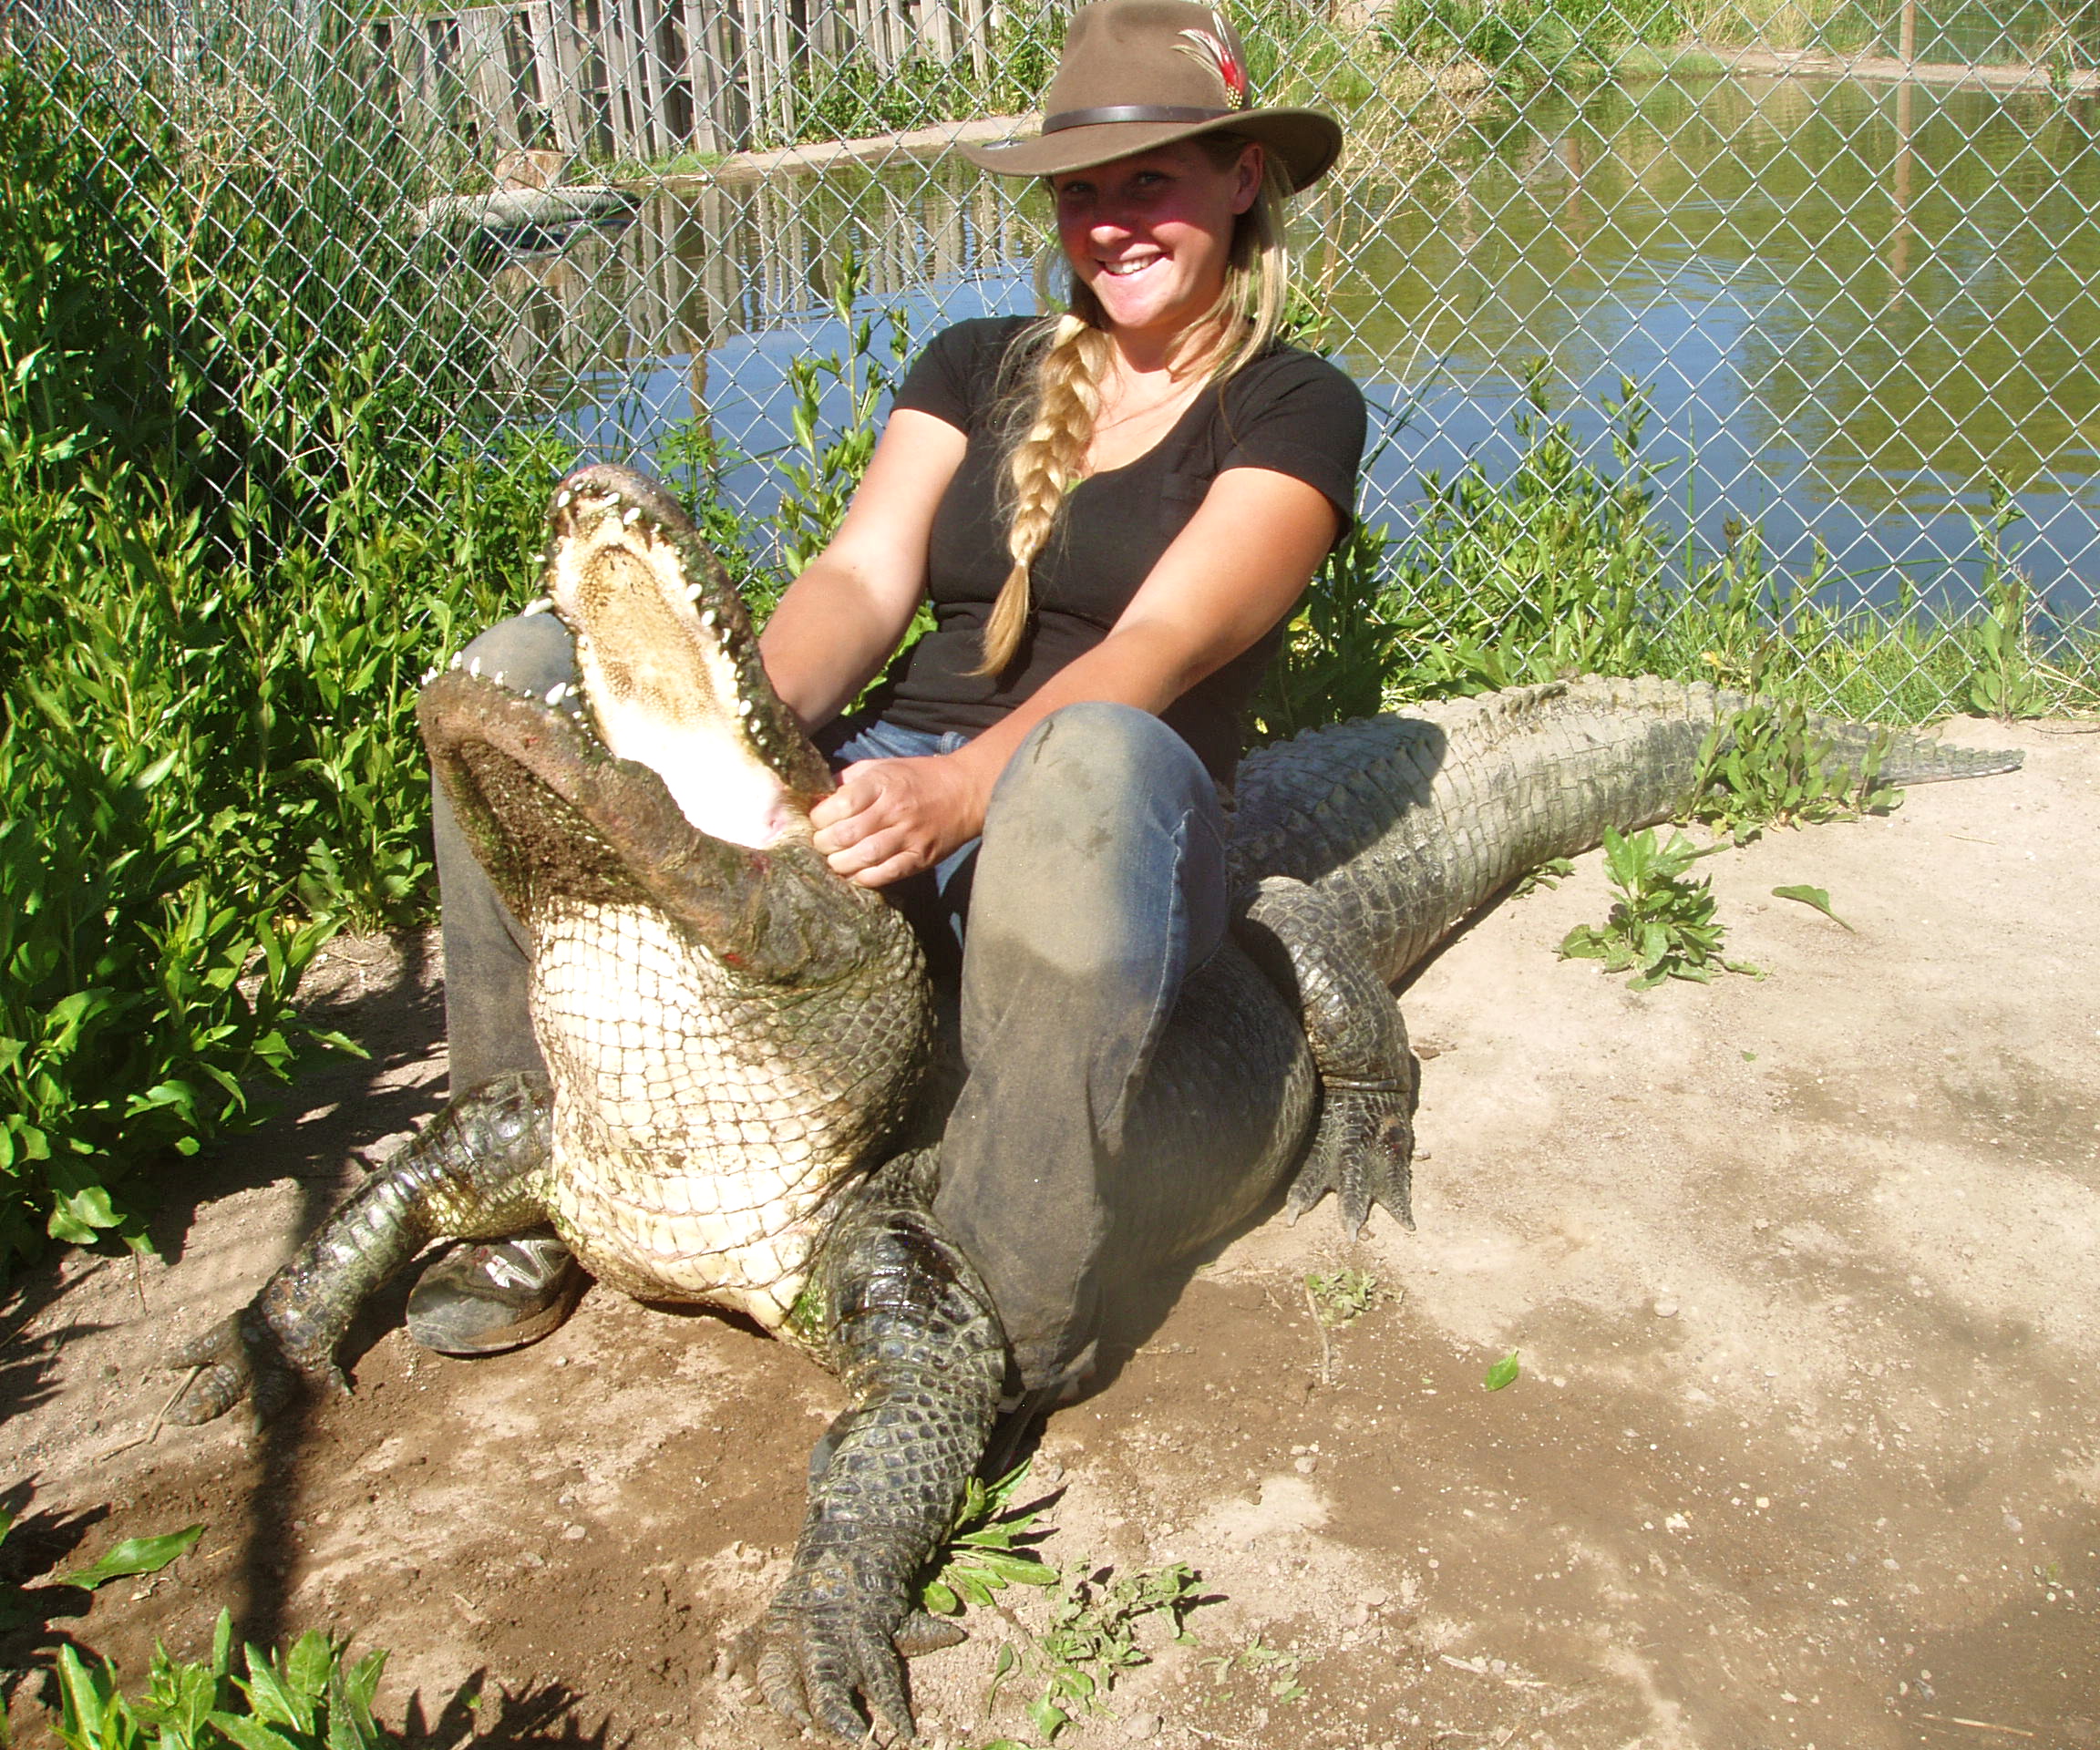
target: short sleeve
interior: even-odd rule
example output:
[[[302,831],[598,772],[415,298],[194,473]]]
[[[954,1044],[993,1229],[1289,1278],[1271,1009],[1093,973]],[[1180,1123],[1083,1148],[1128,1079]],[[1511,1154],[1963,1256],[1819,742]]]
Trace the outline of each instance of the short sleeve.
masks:
[[[1365,405],[1360,389],[1343,371],[1312,354],[1286,349],[1249,366],[1229,384],[1224,405],[1224,443],[1218,472],[1242,466],[1270,469],[1306,481],[1328,499],[1341,516],[1343,533],[1353,525],[1358,476],[1366,433]]]
[[[1011,319],[988,318],[965,321],[944,329],[932,339],[912,363],[893,398],[892,407],[928,413],[964,433],[973,434],[995,394],[1001,364],[1013,335],[1023,324]]]

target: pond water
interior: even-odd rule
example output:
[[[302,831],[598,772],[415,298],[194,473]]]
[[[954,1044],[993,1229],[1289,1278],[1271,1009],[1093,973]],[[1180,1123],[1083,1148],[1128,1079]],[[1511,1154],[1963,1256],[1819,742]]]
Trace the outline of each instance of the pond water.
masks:
[[[1603,443],[1601,400],[1631,377],[1652,407],[1644,444],[1663,513],[1716,549],[1726,520],[1757,525],[1785,565],[1805,570],[1818,542],[1858,594],[1886,600],[1904,577],[1930,594],[1967,595],[1975,579],[1973,515],[2001,481],[2023,513],[2022,561],[2060,620],[2091,617],[2100,592],[2100,168],[2093,105],[1963,88],[1731,77],[1532,96],[1514,117],[1446,144],[1436,165],[1405,182],[1370,178],[1324,190],[1306,215],[1303,266],[1349,333],[1341,353],[1381,411],[1385,442],[1365,490],[1367,514],[1404,520],[1425,471],[1509,465],[1511,416],[1534,358],[1586,440]],[[753,454],[784,443],[788,359],[839,347],[844,331],[822,311],[839,242],[852,238],[870,274],[865,309],[902,306],[915,333],[970,314],[1028,309],[1039,213],[962,166],[786,179],[654,201],[633,228],[521,273],[520,367],[532,376],[581,372],[588,386],[563,417],[588,448],[631,454],[704,400],[725,438]],[[766,471],[752,468],[733,484],[762,500]]]

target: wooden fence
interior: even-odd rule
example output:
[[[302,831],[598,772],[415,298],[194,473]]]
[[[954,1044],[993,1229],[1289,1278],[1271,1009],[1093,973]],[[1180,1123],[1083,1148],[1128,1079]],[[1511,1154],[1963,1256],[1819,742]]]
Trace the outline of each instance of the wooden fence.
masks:
[[[988,73],[993,42],[1004,25],[1008,0],[529,0],[447,12],[402,13],[373,22],[374,45],[396,74],[404,121],[421,138],[461,132],[479,152],[534,147],[649,160],[688,149],[726,154],[791,139],[798,98],[816,93],[850,51],[879,77],[912,57],[949,64],[965,59],[979,80]]]

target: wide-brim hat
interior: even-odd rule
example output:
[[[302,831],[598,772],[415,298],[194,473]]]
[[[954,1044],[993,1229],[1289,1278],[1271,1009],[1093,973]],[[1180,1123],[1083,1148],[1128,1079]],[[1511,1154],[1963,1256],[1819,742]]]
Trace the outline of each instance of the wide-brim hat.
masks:
[[[1342,129],[1333,117],[1314,109],[1256,107],[1249,86],[1246,54],[1239,36],[1220,11],[1186,0],[1096,0],[1076,11],[1068,27],[1061,59],[1045,96],[1040,133],[1004,142],[958,147],[973,162],[1000,174],[1040,177],[1089,168],[1203,134],[1227,131],[1258,140],[1282,159],[1297,190],[1326,173],[1341,152]]]

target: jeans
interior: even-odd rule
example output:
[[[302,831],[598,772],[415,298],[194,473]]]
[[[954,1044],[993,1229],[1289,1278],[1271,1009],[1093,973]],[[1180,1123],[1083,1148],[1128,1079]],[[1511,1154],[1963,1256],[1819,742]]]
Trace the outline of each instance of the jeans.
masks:
[[[1117,704],[1087,703],[1063,707],[1034,728],[1011,758],[988,805],[983,835],[926,872],[884,890],[918,929],[937,976],[959,979],[962,1084],[943,1131],[936,1218],[983,1273],[1008,1335],[1019,1388],[1039,1392],[1087,1371],[1112,1285],[1100,1280],[1110,1176],[1143,1168],[1123,1156],[1124,1124],[1186,975],[1216,951],[1227,930],[1226,826],[1211,779],[1189,746],[1151,714]],[[468,849],[439,786],[435,818],[442,898],[453,1089],[461,1091],[502,1070],[540,1065],[526,1005],[530,944]],[[572,675],[568,634],[551,616],[532,616],[495,626],[468,648],[484,667],[541,691]],[[964,741],[876,721],[838,725],[823,740],[834,762],[950,752]]]

